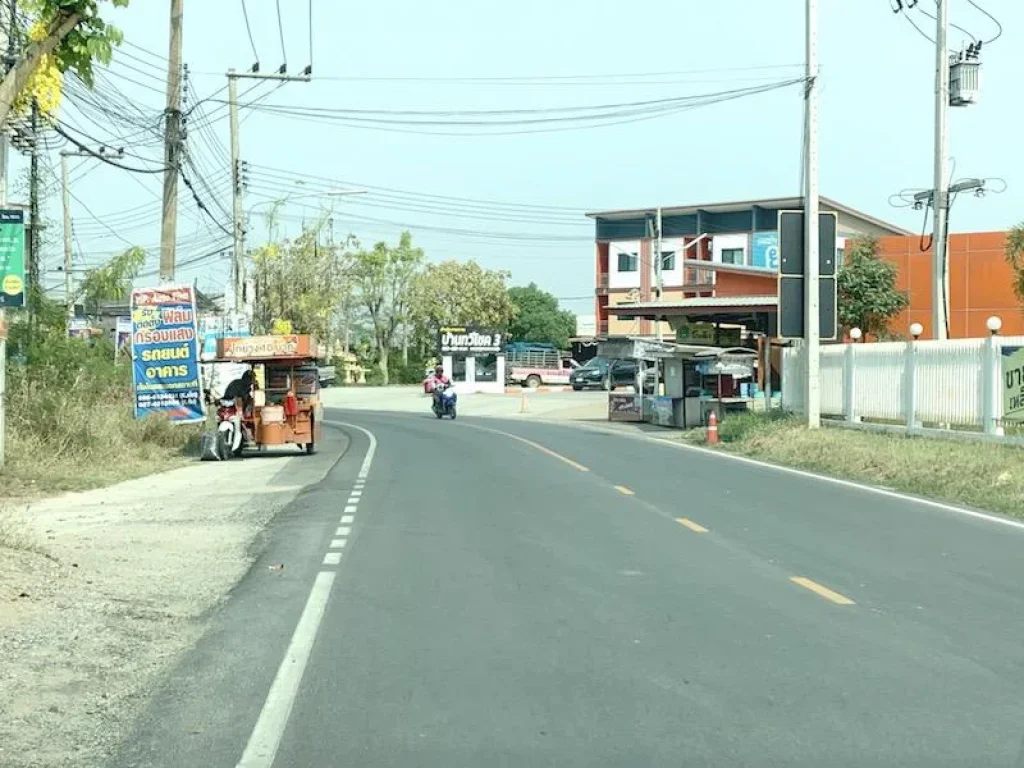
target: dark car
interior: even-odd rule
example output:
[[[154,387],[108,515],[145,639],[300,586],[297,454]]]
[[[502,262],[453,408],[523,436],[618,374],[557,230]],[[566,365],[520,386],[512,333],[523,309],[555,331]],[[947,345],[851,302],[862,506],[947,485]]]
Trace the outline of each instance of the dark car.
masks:
[[[589,360],[586,364],[572,372],[570,376],[570,383],[574,391],[580,391],[591,387],[611,390],[623,386],[635,386],[639,363],[635,360],[611,360],[601,357],[596,357]],[[645,389],[652,390],[656,372],[651,368],[646,374]]]

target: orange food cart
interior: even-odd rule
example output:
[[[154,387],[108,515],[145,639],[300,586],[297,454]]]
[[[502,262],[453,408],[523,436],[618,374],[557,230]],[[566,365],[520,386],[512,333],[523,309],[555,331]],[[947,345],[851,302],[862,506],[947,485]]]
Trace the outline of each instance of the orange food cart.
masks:
[[[318,345],[313,337],[306,335],[267,335],[218,339],[216,361],[247,364],[254,369],[258,385],[253,394],[253,408],[243,415],[243,424],[251,438],[250,443],[262,449],[288,444],[297,445],[311,455],[322,438],[323,409],[320,400],[320,385],[317,365]]]

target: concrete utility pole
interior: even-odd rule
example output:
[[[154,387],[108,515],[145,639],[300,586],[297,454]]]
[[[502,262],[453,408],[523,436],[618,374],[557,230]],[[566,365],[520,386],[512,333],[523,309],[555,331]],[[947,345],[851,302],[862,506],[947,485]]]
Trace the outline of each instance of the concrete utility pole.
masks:
[[[69,325],[74,316],[74,305],[72,275],[72,224],[70,208],[70,198],[68,160],[68,153],[61,151],[61,172],[63,219],[64,270],[66,311]]]
[[[935,100],[934,189],[933,197],[934,213],[934,228],[932,246],[933,259],[932,268],[932,314],[933,338],[943,340],[947,339],[949,277],[946,265],[947,255],[946,225],[949,201],[947,160],[947,114],[949,103],[949,61],[947,49],[948,14],[948,0],[936,0]]]
[[[7,324],[4,310],[0,307],[0,469],[4,466],[5,459],[6,405],[6,362],[7,352],[6,343]],[[11,0],[8,6],[9,13],[6,27],[0,23],[0,40],[6,48],[3,71],[5,75],[13,69],[16,62],[14,33],[17,16],[16,0]],[[5,127],[0,123],[0,208],[7,205],[7,173],[9,142]]]
[[[656,289],[656,301],[662,301],[664,284],[663,279],[663,259],[662,255],[663,245],[662,220],[662,208],[658,207],[656,213],[655,269]],[[662,320],[656,319],[656,338],[659,342],[663,340]]]
[[[234,308],[237,313],[245,310],[245,298],[244,294],[245,282],[245,229],[242,195],[243,191],[239,130],[237,83],[239,79],[290,81],[309,82],[311,78],[311,65],[300,75],[288,75],[281,71],[276,73],[238,72],[232,69],[227,72],[229,109],[230,139],[233,190],[234,246],[233,260]]]
[[[175,278],[176,237],[179,162],[181,146],[181,72],[183,0],[171,0],[169,57],[165,120],[165,161],[159,274],[161,282],[172,282]]]
[[[805,239],[805,336],[807,368],[805,401],[808,427],[812,429],[820,428],[820,297],[818,163],[818,40],[817,36],[818,14],[817,0],[806,0],[805,121],[805,199],[804,203]]]

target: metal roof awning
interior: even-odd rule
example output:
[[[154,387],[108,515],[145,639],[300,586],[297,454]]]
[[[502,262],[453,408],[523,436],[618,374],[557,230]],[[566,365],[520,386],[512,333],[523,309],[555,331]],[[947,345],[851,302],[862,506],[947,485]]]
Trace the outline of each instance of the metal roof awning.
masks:
[[[729,296],[697,297],[672,301],[648,302],[630,302],[607,306],[608,314],[631,316],[650,319],[685,317],[715,318],[722,322],[739,322],[735,318],[750,318],[753,314],[774,313],[778,310],[778,297],[774,295],[763,296]]]

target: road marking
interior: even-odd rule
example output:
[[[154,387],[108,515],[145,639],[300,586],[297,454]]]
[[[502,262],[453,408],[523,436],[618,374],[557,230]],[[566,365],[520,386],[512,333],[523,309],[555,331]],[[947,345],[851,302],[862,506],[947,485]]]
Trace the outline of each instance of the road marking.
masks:
[[[357,510],[357,506],[352,504],[345,506],[344,511],[347,514],[354,514]]]
[[[854,601],[805,577],[790,577],[792,582],[809,590],[828,600],[840,605],[855,605]]]
[[[340,524],[349,524],[353,523],[354,519],[354,515],[351,514],[347,514],[342,516],[340,520]]]
[[[627,487],[621,485],[617,485],[613,487],[618,491],[624,495],[631,496],[636,495],[633,491]]]
[[[562,426],[656,444],[679,450],[692,451],[719,458],[747,464],[758,467],[878,495],[1013,528],[1024,530],[1024,522],[943,502],[920,497],[855,481],[830,476],[729,453],[718,449],[711,449],[663,438],[653,438],[622,432],[618,430],[589,425],[558,423]],[[555,422],[543,422],[551,425]]]
[[[236,768],[272,768],[278,750],[291,713],[316,636],[324,615],[336,575],[334,571],[321,571],[317,575],[302,613],[263,705],[258,719]],[[359,477],[364,480],[369,473],[376,451],[377,439],[369,430],[353,424],[339,423],[365,433],[370,443],[359,471]],[[340,565],[342,555],[340,551],[326,553],[322,562],[326,565]]]
[[[335,535],[344,537],[345,536],[349,536],[351,533],[351,526],[339,526],[336,531]]]
[[[335,572],[322,571],[317,576],[305,606],[252,733],[237,768],[271,768],[275,757],[307,663],[319,625],[323,617],[335,577]]]
[[[708,532],[708,529],[701,525],[685,517],[680,517],[675,520],[685,527],[697,533],[704,533]]]
[[[506,432],[477,425],[460,422],[461,426],[475,429],[500,435],[527,445],[545,454],[561,461],[581,472],[589,472],[589,468],[540,444],[526,438]]]
[[[330,549],[341,549],[345,547],[347,539],[343,538],[339,538],[335,539],[332,539],[330,543]]]
[[[362,494],[362,490],[353,490],[350,495],[350,497],[358,500],[361,496]]]

